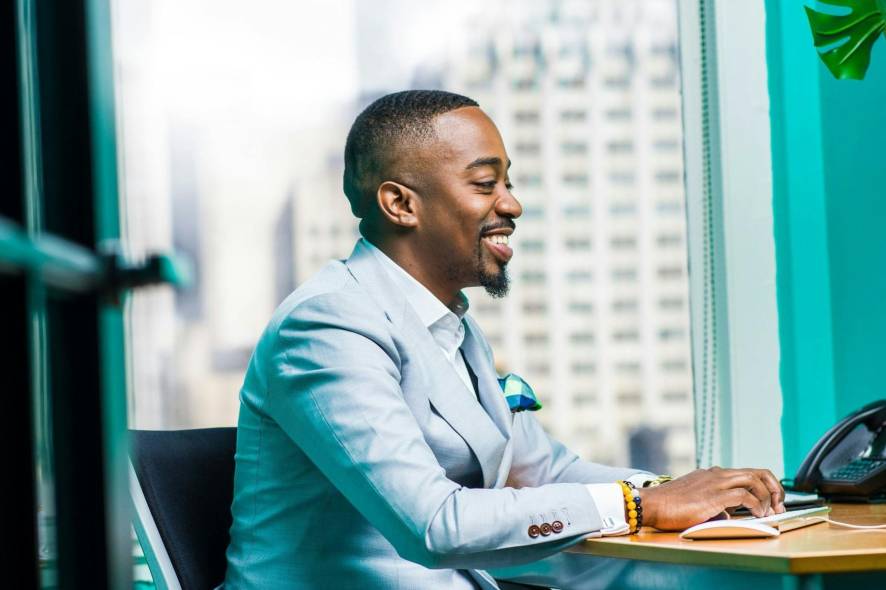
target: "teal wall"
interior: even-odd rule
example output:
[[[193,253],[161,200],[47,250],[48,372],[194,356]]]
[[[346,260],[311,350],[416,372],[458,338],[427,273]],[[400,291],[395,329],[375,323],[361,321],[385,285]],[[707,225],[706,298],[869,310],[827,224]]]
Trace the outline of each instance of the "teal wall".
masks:
[[[870,70],[862,82],[837,81],[829,75],[822,75],[821,88],[829,244],[834,365],[838,415],[844,415],[872,400],[886,398],[886,39],[881,37],[875,47]]]
[[[782,421],[786,474],[792,475],[810,447],[836,419],[871,400],[885,397],[886,333],[886,39],[876,42],[871,67],[864,81],[835,81],[816,55],[802,0],[767,0],[767,51],[772,129],[773,192],[783,407]]]

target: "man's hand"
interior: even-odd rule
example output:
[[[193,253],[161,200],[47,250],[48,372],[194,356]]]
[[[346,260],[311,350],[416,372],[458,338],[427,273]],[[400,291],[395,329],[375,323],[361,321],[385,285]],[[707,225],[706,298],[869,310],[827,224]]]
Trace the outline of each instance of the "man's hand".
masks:
[[[713,467],[708,469],[697,470],[656,487],[639,489],[643,510],[643,524],[663,530],[680,530],[708,520],[726,511],[743,506],[757,517],[784,512],[784,491],[778,480],[768,469],[725,469]]]

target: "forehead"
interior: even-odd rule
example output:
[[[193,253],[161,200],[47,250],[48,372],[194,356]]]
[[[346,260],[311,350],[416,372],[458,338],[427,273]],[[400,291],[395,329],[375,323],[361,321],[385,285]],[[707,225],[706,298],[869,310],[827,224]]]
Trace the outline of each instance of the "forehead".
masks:
[[[508,160],[502,139],[497,128],[490,118],[478,107],[465,107],[439,115],[434,120],[435,139],[432,148],[440,164],[450,165],[462,169],[479,158],[498,157],[503,163]]]

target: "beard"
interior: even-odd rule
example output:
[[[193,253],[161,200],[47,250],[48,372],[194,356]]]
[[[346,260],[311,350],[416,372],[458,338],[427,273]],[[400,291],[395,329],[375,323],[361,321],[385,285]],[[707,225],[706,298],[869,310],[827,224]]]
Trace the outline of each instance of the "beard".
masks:
[[[475,251],[473,268],[468,269],[466,265],[450,260],[445,267],[447,276],[450,280],[469,285],[478,285],[483,287],[488,294],[494,298],[502,298],[508,294],[510,286],[510,278],[507,271],[506,264],[501,264],[496,261],[491,261],[498,269],[494,272],[489,272],[484,257],[485,249],[479,239]]]
[[[507,270],[506,265],[499,266],[498,271],[493,273],[488,272],[484,264],[482,255],[484,251],[481,244],[478,244],[478,248],[476,260],[476,277],[480,286],[482,286],[488,294],[494,298],[503,298],[509,292],[510,284],[510,279]]]

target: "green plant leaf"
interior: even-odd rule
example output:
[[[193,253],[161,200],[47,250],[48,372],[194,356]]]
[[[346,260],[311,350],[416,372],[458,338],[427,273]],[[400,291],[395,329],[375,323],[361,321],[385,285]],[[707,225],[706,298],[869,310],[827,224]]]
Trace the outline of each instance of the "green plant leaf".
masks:
[[[827,47],[819,55],[834,77],[840,79],[863,79],[869,66],[872,46],[882,32],[886,37],[886,0],[823,0],[822,4],[852,8],[852,12],[845,15],[833,15],[817,11],[808,7],[804,7],[811,26],[815,47]]]

